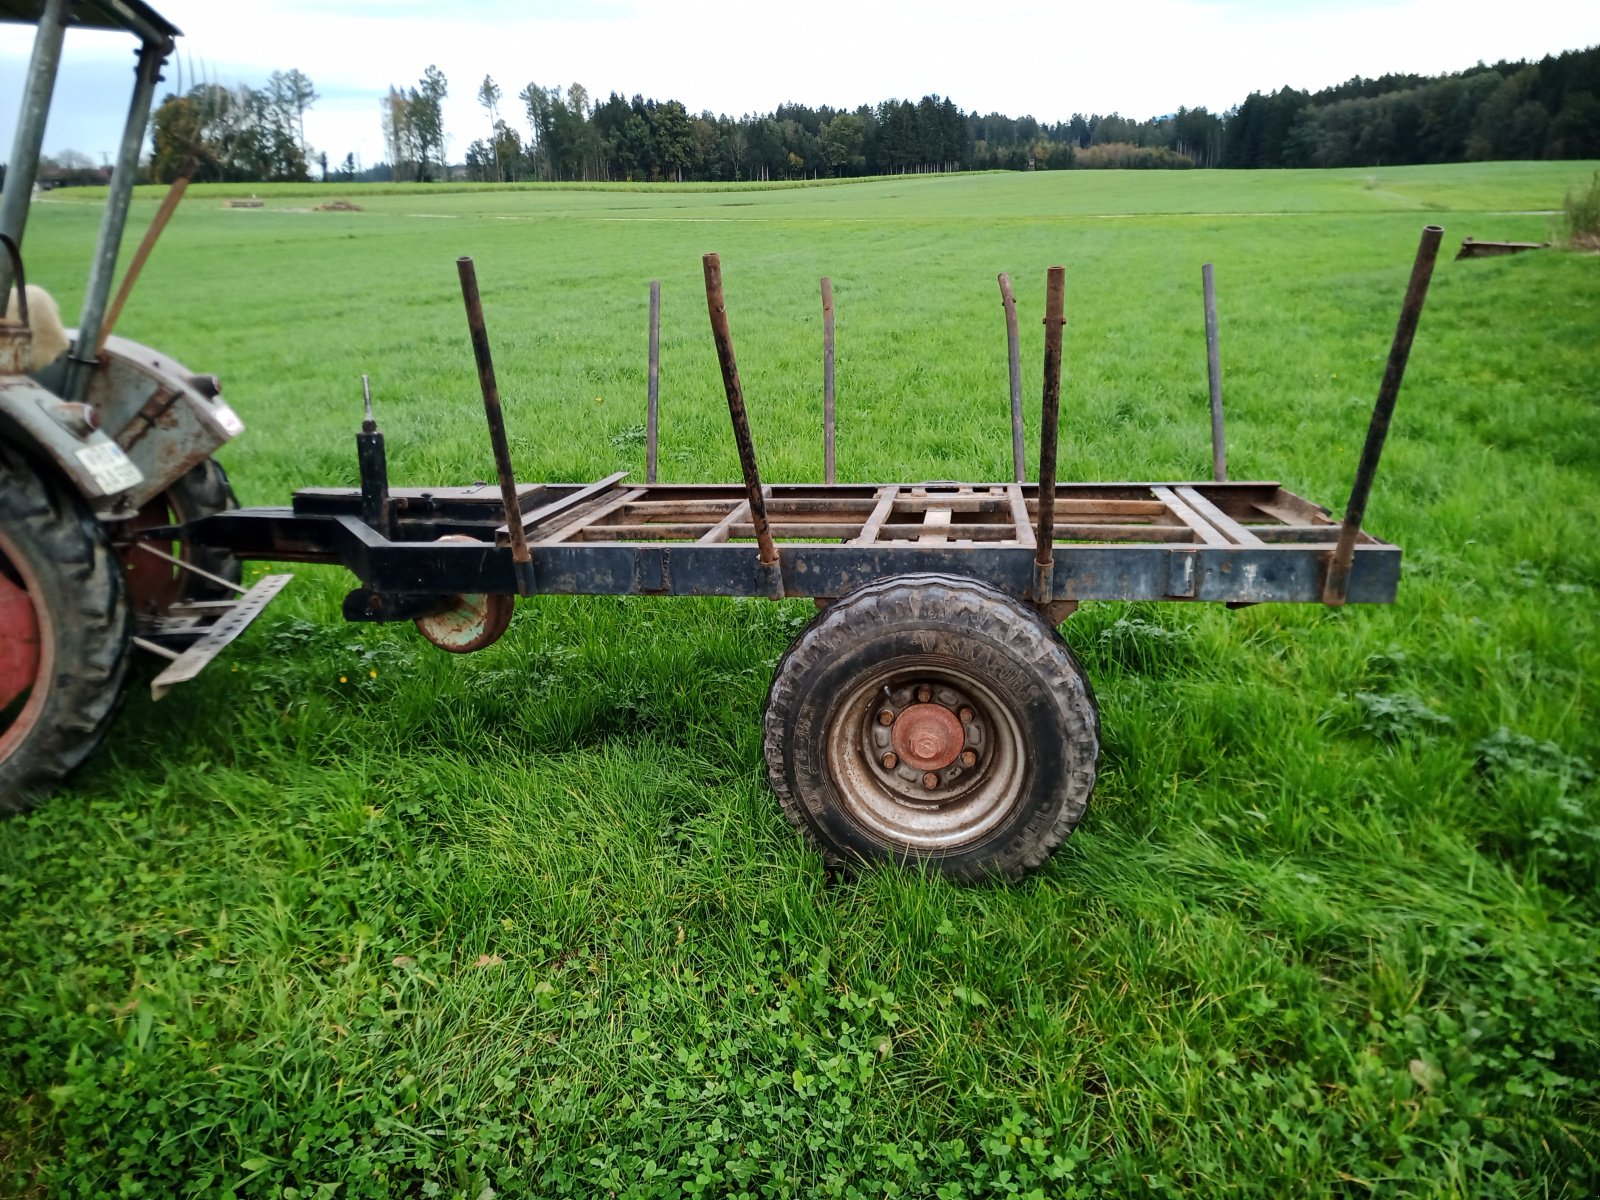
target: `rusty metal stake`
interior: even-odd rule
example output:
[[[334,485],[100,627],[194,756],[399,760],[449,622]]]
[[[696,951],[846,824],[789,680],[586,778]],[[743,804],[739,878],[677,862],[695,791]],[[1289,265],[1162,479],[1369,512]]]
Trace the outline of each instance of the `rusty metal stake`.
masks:
[[[1024,457],[1025,453],[1022,405],[1020,353],[1017,312],[1009,274],[1002,272],[998,276],[1007,329],[1014,483],[1022,483],[1025,479]]]
[[[182,199],[198,164],[192,154],[184,163],[141,241],[103,322],[95,350],[96,358],[103,351],[107,341],[120,317],[121,312],[155,245]]]
[[[657,481],[658,451],[659,344],[660,312],[660,280],[651,280],[649,292],[648,381],[647,393],[646,462],[646,482],[652,484]]]
[[[1205,324],[1211,418],[1211,432],[1214,479],[1225,482],[1227,475],[1218,325],[1213,267],[1210,262],[1202,266]]]
[[[823,356],[824,414],[824,474],[826,483],[833,484],[836,480],[835,445],[835,358],[833,297],[830,277],[822,277],[821,282],[824,350]]]
[[[1391,349],[1336,545],[1330,560],[1322,597],[1324,605],[1337,608],[1345,603],[1356,543],[1426,296],[1443,231],[1440,226],[1425,226],[1420,240]]]
[[[703,256],[703,269],[710,319],[750,509],[751,520],[759,549],[758,560],[768,576],[769,587],[775,597],[782,596],[782,580],[778,569],[778,551],[769,528],[763,492],[727,318],[719,258],[714,252]]]
[[[1064,316],[1064,266],[1053,266],[1048,269],[1045,326],[1044,370],[1038,491],[1039,511],[1033,590],[1034,604],[1043,605],[1053,601],[1053,544],[1056,491],[1057,443]]]
[[[468,321],[511,544],[514,575],[519,595],[534,595],[536,581],[523,523],[517,488],[510,458],[501,404],[485,326],[473,260],[470,256],[460,256],[457,263]]]

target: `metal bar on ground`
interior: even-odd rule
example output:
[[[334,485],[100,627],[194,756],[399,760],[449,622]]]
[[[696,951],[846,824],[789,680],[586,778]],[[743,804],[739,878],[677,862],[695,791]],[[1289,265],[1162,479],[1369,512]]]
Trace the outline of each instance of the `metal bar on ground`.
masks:
[[[469,255],[457,259],[459,274],[502,498],[513,557],[513,570],[520,595],[533,595],[536,588],[536,579],[522,522],[513,518],[513,514],[520,516],[520,503],[509,453],[502,408],[486,331],[473,260]]]
[[[1227,477],[1218,324],[1213,266],[1210,262],[1202,266],[1205,324],[1210,402],[1213,469],[1214,478],[1224,482]]]
[[[711,253],[703,256],[703,268],[710,319],[738,452],[759,548],[758,561],[769,568],[778,562],[778,552],[769,529],[760,477],[738,372],[725,305],[719,255]]]
[[[1178,496],[1198,513],[1206,521],[1213,525],[1236,544],[1248,546],[1259,546],[1263,544],[1255,534],[1224,513],[1212,502],[1191,486],[1178,486],[1175,490]]]
[[[1431,278],[1443,230],[1430,224],[1423,229],[1386,367],[1340,531],[1338,543],[1329,563],[1322,603],[1335,607],[1345,604],[1355,546],[1380,459]]]
[[[1169,511],[1198,536],[1201,541],[1209,545],[1230,545],[1228,538],[1203,519],[1170,489],[1156,486],[1153,490],[1154,495],[1166,505]]]
[[[1007,273],[1001,272],[998,276],[1007,332],[1013,467],[1013,482],[1020,483],[1025,480],[1024,457],[1025,453],[1022,406],[1021,373],[1018,321],[1011,282]]]
[[[1036,604],[1049,603],[1053,598],[1053,551],[1061,363],[1064,319],[1064,266],[1051,266],[1047,273],[1043,394],[1040,436],[1040,464],[1038,488],[1039,514],[1032,598]]]
[[[657,481],[658,453],[659,352],[660,304],[660,280],[651,280],[649,291],[648,368],[646,440],[646,482],[652,484]]]
[[[824,276],[821,280],[821,291],[823,310],[823,336],[824,344],[823,361],[824,405],[824,467],[825,483],[832,484],[836,481],[835,458],[835,374],[834,313],[831,278]]]

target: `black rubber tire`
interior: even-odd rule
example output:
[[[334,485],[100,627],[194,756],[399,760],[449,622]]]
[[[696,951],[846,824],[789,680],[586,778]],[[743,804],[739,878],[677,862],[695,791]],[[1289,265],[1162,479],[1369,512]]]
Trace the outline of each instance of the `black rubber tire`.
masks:
[[[168,489],[166,496],[175,520],[184,523],[238,508],[238,503],[225,470],[215,459],[208,458],[191,469]],[[242,577],[242,564],[225,549],[207,547],[185,546],[182,557],[211,574],[238,584]],[[184,572],[183,599],[188,600],[232,599],[236,593],[192,572]]]
[[[132,622],[121,569],[104,529],[67,485],[15,451],[0,445],[0,558],[18,557],[38,588],[33,595],[41,640],[48,639],[52,664],[34,686],[30,721],[12,746],[0,748],[0,812],[17,812],[32,807],[99,746],[122,699],[127,675]]]
[[[787,816],[836,869],[884,861],[922,863],[956,880],[1018,879],[1042,865],[1083,817],[1096,780],[1100,739],[1098,709],[1088,679],[1063,639],[1036,611],[984,583],[930,573],[875,582],[835,601],[809,624],[778,663],[764,717],[764,750],[769,778]],[[1010,773],[997,777],[995,798],[969,836],[958,830],[947,844],[911,844],[857,819],[863,808],[843,791],[878,771],[866,758],[883,747],[849,745],[857,697],[870,695],[869,708],[884,703],[863,688],[893,677],[889,672],[970,681],[1016,744]],[[923,805],[905,805],[906,812],[940,809],[931,799]],[[831,752],[856,758],[830,758],[829,738],[841,739]]]

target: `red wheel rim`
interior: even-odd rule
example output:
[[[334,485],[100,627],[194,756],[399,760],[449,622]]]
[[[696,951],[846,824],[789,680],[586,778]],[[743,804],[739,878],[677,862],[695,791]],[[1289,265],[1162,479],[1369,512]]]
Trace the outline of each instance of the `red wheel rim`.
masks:
[[[54,643],[48,610],[36,600],[42,594],[37,576],[4,532],[0,529],[0,715],[14,706],[25,691],[28,697],[0,731],[0,761],[7,759],[38,723],[48,695],[53,668]]]
[[[141,531],[175,524],[175,519],[164,494],[152,499],[121,527],[117,555],[123,566],[131,605],[136,613],[144,615],[161,615],[183,597],[183,569],[139,548],[141,544],[149,544],[175,557],[188,560],[183,547],[177,543],[143,543],[136,535]]]

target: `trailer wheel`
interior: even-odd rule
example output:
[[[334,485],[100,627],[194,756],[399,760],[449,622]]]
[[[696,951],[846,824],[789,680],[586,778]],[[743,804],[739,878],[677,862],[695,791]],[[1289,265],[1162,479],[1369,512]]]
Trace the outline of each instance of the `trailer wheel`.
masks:
[[[103,528],[65,485],[43,476],[16,453],[0,447],[0,812],[22,811],[41,799],[45,791],[80,764],[99,744],[122,697],[127,667],[131,620],[122,573]]]
[[[188,601],[232,599],[236,594],[233,590],[196,572],[170,563],[139,548],[136,534],[143,530],[185,523],[239,507],[224,469],[210,457],[189,470],[161,494],[147,503],[134,517],[116,527],[117,552],[124,568],[133,611],[144,621],[163,616],[173,604]],[[238,584],[242,575],[241,563],[226,550],[192,545],[181,540],[166,544],[149,543],[164,552],[219,579]]]
[[[1041,865],[1081,819],[1095,783],[1099,751],[1098,709],[1086,675],[1060,636],[1033,610],[982,582],[938,575],[913,575],[876,582],[834,602],[810,623],[780,662],[770,691],[764,723],[764,751],[771,783],[787,816],[836,868],[879,861],[921,862],[955,879],[1018,878]]]

